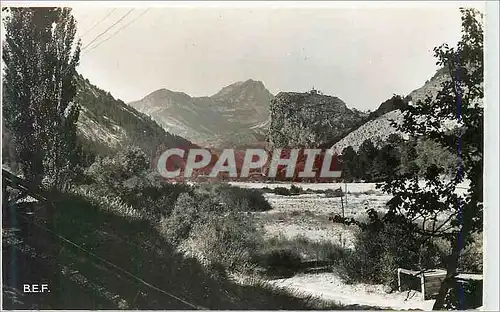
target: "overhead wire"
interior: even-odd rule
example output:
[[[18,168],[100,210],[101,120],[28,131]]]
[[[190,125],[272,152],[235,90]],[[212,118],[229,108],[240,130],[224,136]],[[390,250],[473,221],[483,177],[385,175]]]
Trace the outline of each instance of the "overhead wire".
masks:
[[[132,8],[118,20],[97,36],[88,43],[83,47],[82,47],[81,51],[85,50],[88,47],[98,39],[104,35],[111,29],[119,23],[129,15],[134,9],[135,8]]]
[[[109,12],[102,18],[95,23],[94,24],[94,25],[84,32],[80,37],[84,37],[85,35],[91,31],[100,24],[107,18],[115,11],[116,11],[116,8],[114,8]]]
[[[136,21],[146,13],[146,12],[150,9],[148,8],[145,10],[139,15],[128,23],[124,25],[121,27],[107,38],[100,42],[95,45],[86,51],[85,53],[87,53],[96,48],[102,44],[106,42],[112,38],[116,35],[122,30],[129,26]]]

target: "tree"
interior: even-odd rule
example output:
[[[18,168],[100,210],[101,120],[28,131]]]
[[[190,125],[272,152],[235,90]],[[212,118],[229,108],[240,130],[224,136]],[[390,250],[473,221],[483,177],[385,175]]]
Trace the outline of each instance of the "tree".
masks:
[[[382,185],[382,189],[394,195],[388,204],[389,211],[383,218],[384,222],[396,223],[402,226],[411,226],[417,220],[423,221],[423,225],[417,229],[424,238],[422,243],[432,238],[439,237],[447,239],[452,247],[451,254],[446,264],[448,272],[433,308],[442,309],[447,301],[453,306],[462,308],[455,279],[461,251],[466,244],[470,243],[472,233],[481,232],[483,223],[482,216],[483,134],[483,41],[482,14],[472,9],[461,9],[462,17],[462,37],[457,46],[452,48],[445,44],[434,49],[437,65],[446,68],[452,78],[443,83],[439,92],[435,98],[429,97],[425,100],[405,108],[403,123],[396,128],[415,137],[430,139],[458,155],[458,162],[456,166],[456,175],[450,180],[441,178],[446,169],[435,163],[428,167],[421,182],[425,182],[425,188],[419,182],[418,175],[412,170],[388,180]],[[470,181],[469,187],[464,195],[460,195],[457,188],[465,177]],[[447,221],[442,224],[437,221],[438,216],[447,215]]]
[[[347,146],[349,147],[344,148],[341,155],[342,167],[343,175],[345,180],[351,182],[359,178],[358,161],[358,156],[356,152],[352,146]]]
[[[373,163],[373,177],[375,181],[383,181],[392,175],[396,173],[399,168],[400,162],[400,156],[397,149],[397,146],[392,144],[386,144],[379,149]]]
[[[373,143],[370,139],[366,139],[360,146],[358,150],[358,160],[360,175],[363,179],[367,181],[371,181],[373,177],[373,166],[375,159],[377,155],[377,149]]]
[[[76,125],[80,107],[72,101],[76,93],[76,67],[79,61],[80,49],[80,41],[75,44],[76,24],[69,8],[23,7],[25,8],[10,8],[5,18],[6,41],[3,46],[3,58],[5,65],[3,84],[3,112],[7,128],[13,133],[15,149],[20,158],[21,168],[26,178],[34,184],[39,185],[43,179],[53,187],[61,187],[74,171],[80,152],[76,136]]]

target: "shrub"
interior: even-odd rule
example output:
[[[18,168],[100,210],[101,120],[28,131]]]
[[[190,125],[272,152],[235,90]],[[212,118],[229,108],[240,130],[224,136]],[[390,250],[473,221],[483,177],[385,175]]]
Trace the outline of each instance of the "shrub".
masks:
[[[271,275],[282,274],[289,275],[297,272],[305,268],[306,264],[302,265],[302,262],[307,261],[307,266],[312,267],[325,267],[331,265],[336,265],[339,261],[345,257],[345,248],[327,241],[312,241],[304,236],[300,236],[292,238],[287,238],[283,236],[278,236],[262,241],[262,243],[252,257],[252,263],[264,269],[266,273]],[[283,255],[287,259],[281,262],[275,259],[279,259],[279,255]],[[300,263],[296,263],[290,259],[299,257]],[[286,264],[286,271],[283,266]]]
[[[296,186],[292,184],[290,188],[290,195],[298,195],[304,193],[304,190],[300,187]]]
[[[288,248],[278,248],[274,249],[268,250],[267,251],[254,254],[252,261],[265,270],[266,274],[276,276],[291,276],[296,273],[299,269],[302,261],[301,257],[297,250],[293,250]]]
[[[212,201],[210,197],[202,198],[198,196],[193,196],[183,192],[178,198],[171,213],[168,217],[163,217],[160,223],[160,231],[168,241],[176,245],[180,243],[183,240],[187,239],[192,229],[198,221],[200,219],[204,220],[209,219],[212,213],[217,214],[217,210],[222,210],[219,204]]]
[[[283,187],[277,187],[274,189],[274,193],[278,195],[282,195],[287,196],[297,195],[305,193],[305,191],[300,187],[296,186],[292,184],[290,188],[290,189]]]
[[[233,270],[245,269],[250,260],[251,252],[256,249],[260,239],[260,236],[253,222],[248,216],[232,212],[224,216],[213,216],[208,220],[202,222],[198,222],[193,228],[191,232],[189,241],[192,249],[195,249],[207,263],[210,266],[219,265],[228,269]]]
[[[472,236],[473,241],[465,247],[461,254],[459,261],[459,269],[464,272],[471,273],[479,273],[483,271],[483,238],[481,234],[476,234]]]
[[[251,189],[241,188],[229,185],[229,184],[222,183],[220,184],[205,184],[200,186],[196,191],[197,194],[210,197],[215,201],[219,202],[226,206],[230,211],[265,211],[273,209],[265,198],[263,191],[258,189]]]
[[[120,187],[116,189],[116,193],[123,201],[132,206],[137,207],[142,210],[147,210],[147,213],[152,213],[158,222],[163,217],[168,216],[172,211],[175,203],[180,195],[184,193],[189,194],[193,194],[193,188],[186,184],[172,184],[162,180],[153,172],[146,174],[141,174],[133,177],[121,183]]]
[[[152,217],[154,221],[160,221],[161,218],[170,214],[179,195],[183,193],[192,193],[192,187],[185,184],[172,184],[165,181],[155,172],[148,169],[148,160],[146,155],[140,150],[133,148],[118,153],[115,157],[108,157],[103,159],[99,159],[85,171],[87,183],[94,187],[95,191],[111,197],[116,197],[125,204],[134,207],[139,210]]]
[[[398,225],[385,224],[382,228],[370,227],[355,234],[355,245],[354,249],[346,252],[345,258],[342,259],[336,269],[340,276],[348,283],[360,282],[378,284],[380,283],[391,286],[394,290],[397,284],[397,276],[396,272],[398,267],[417,270],[424,268],[434,268],[442,266],[442,254],[438,248],[430,242],[422,246],[420,237],[415,233],[409,233],[397,226]]]
[[[282,195],[286,196],[290,195],[290,190],[284,187],[277,187],[274,189],[274,193],[277,195]]]
[[[342,189],[328,189],[324,191],[325,195],[325,197],[340,197],[344,196]]]
[[[149,160],[146,154],[142,150],[137,147],[132,147],[119,152],[113,157],[107,157],[103,159],[99,158],[85,171],[85,174],[94,182],[106,187],[112,187],[119,183],[144,172],[149,169]]]

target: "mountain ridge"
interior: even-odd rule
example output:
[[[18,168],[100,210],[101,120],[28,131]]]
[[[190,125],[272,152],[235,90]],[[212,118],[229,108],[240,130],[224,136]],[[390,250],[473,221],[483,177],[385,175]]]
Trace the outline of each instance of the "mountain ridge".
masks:
[[[233,147],[243,145],[249,145],[264,140],[265,129],[261,128],[268,124],[269,114],[269,103],[274,96],[269,92],[262,81],[250,79],[243,81],[238,81],[222,88],[212,96],[193,97],[183,92],[169,90],[164,88],[153,91],[141,99],[128,104],[144,114],[148,115],[167,131],[186,138],[195,143],[208,147]]]

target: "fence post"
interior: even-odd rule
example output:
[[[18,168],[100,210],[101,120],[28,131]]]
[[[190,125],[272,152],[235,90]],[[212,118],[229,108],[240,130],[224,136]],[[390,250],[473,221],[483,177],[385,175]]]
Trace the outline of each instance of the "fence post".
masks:
[[[397,269],[398,281],[398,291],[400,292],[402,291],[401,284],[401,268],[399,268]]]
[[[424,301],[426,300],[425,287],[425,275],[422,271],[420,274],[421,274],[421,285],[422,297]]]

